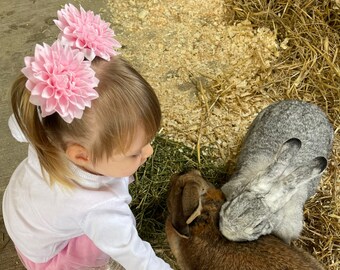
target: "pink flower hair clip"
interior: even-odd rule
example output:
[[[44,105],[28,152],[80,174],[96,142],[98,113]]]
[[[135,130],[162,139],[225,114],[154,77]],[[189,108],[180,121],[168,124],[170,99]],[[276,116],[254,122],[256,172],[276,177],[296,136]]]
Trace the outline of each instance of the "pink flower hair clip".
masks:
[[[64,9],[58,10],[58,20],[54,20],[55,23],[61,31],[59,38],[61,40],[62,44],[71,46],[72,48],[76,48],[82,51],[87,59],[91,61],[97,56],[109,61],[110,57],[119,54],[114,48],[120,48],[121,44],[116,40],[114,38],[114,31],[110,28],[110,24],[102,20],[99,15],[94,15],[93,11],[86,11],[80,6],[80,11],[71,4],[66,4]]]
[[[78,50],[72,49],[71,47],[62,45],[60,41],[58,40],[50,46],[46,44],[41,45],[37,44],[35,50],[34,57],[25,57],[25,66],[21,71],[27,77],[26,88],[31,92],[30,101],[31,103],[40,107],[41,117],[45,117],[56,112],[68,123],[72,122],[74,118],[81,118],[86,107],[91,107],[91,100],[98,98],[98,93],[94,88],[98,86],[99,80],[95,77],[95,73],[91,66],[91,61],[84,61],[84,53]]]
[[[92,11],[86,11],[80,7],[80,11],[71,4],[66,4],[64,9],[58,11],[58,20],[53,20],[61,31],[57,41],[50,46],[46,44],[41,45],[37,44],[35,48],[35,52],[33,57],[25,57],[25,66],[21,71],[27,78],[26,87],[31,93],[30,102],[38,107],[39,116],[45,117],[56,112],[68,123],[72,122],[74,118],[81,118],[86,107],[91,107],[91,101],[99,96],[94,88],[98,86],[99,81],[95,76],[95,72],[91,67],[91,61],[97,56],[105,60],[109,61],[111,56],[119,54],[115,49],[121,47],[120,43],[114,39],[114,32],[105,21],[101,20],[99,15],[95,15]]]

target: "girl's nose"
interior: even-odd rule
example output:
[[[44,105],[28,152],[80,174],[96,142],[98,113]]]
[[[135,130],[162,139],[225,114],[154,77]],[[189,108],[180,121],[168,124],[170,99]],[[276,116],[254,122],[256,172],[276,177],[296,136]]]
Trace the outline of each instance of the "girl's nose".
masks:
[[[146,159],[152,155],[153,153],[153,146],[152,148],[151,144],[147,144],[142,150],[142,156],[145,160]]]

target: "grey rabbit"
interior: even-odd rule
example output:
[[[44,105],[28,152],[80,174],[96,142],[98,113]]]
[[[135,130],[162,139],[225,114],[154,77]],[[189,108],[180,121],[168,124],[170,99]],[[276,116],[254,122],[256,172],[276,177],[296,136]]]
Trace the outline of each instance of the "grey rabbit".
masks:
[[[227,199],[220,211],[220,230],[225,237],[234,241],[250,241],[256,239],[260,236],[272,233],[288,243],[299,237],[303,227],[303,208],[306,201],[315,193],[323,172],[327,165],[327,161],[331,153],[333,137],[333,128],[323,111],[317,105],[297,100],[285,100],[270,105],[260,112],[251,125],[247,133],[238,158],[235,174],[230,179],[221,189]]]
[[[199,171],[193,170],[187,173],[174,175],[170,182],[170,191],[167,200],[169,215],[166,222],[166,234],[172,252],[176,259],[180,269],[191,270],[222,270],[226,269],[231,270],[261,270],[265,269],[276,270],[320,270],[324,269],[320,263],[312,256],[301,249],[289,245],[279,238],[273,235],[265,235],[254,241],[236,242],[226,239],[221,233],[219,229],[219,212],[222,205],[225,201],[224,195],[221,190],[216,188],[211,184],[204,180]],[[317,161],[315,166],[318,167]]]

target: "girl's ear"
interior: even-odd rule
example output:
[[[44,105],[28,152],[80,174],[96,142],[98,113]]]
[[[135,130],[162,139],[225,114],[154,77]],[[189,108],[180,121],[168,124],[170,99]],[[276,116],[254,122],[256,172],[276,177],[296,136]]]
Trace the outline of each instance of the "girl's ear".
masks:
[[[72,144],[67,146],[66,153],[68,159],[76,165],[82,167],[89,167],[87,166],[92,163],[91,162],[89,151],[84,147],[78,144]]]

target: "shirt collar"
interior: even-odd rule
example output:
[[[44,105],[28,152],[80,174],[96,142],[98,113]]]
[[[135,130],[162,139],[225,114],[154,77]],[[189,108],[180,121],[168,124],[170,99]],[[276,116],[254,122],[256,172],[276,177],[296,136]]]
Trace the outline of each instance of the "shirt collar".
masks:
[[[76,177],[77,178],[72,180],[83,187],[93,189],[98,189],[116,180],[122,180],[122,178],[111,177],[100,175],[93,174],[82,169],[70,162],[69,166],[70,166],[71,171],[73,172]]]

